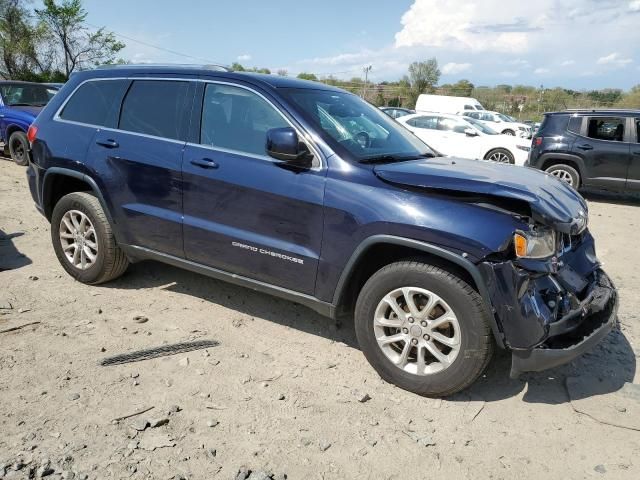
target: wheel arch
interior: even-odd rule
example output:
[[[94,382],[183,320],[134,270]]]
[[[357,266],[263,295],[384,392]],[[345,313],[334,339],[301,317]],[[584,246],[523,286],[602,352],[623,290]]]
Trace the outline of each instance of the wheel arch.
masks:
[[[491,326],[496,341],[500,347],[504,347],[500,331],[493,313],[493,309],[488,290],[477,266],[468,259],[439,246],[412,239],[388,235],[375,235],[367,238],[358,245],[343,270],[336,287],[332,301],[338,315],[350,312],[355,304],[355,300],[367,279],[376,271],[388,264],[409,258],[418,258],[458,275],[481,295],[490,314]]]
[[[69,169],[58,167],[52,167],[46,170],[43,182],[42,193],[42,206],[45,217],[50,221],[56,203],[65,195],[70,193],[82,191],[94,193],[98,199],[110,223],[114,225],[113,219],[100,189],[94,179],[84,173]]]
[[[26,132],[20,125],[14,124],[10,124],[6,127],[5,131],[6,139],[6,143],[8,144],[10,136],[17,131],[21,132],[26,134]]]
[[[573,167],[577,170],[580,176],[581,183],[584,183],[585,178],[584,170],[584,166],[581,158],[572,154],[562,153],[554,153],[550,152],[542,155],[539,161],[540,170],[544,171],[548,168],[556,164],[561,164],[563,163]]]
[[[497,147],[493,147],[487,150],[483,157],[484,160],[488,160],[488,157],[493,153],[498,150],[502,150],[510,154],[512,158],[513,162],[512,164],[515,164],[515,154],[511,149],[506,147],[499,146]]]

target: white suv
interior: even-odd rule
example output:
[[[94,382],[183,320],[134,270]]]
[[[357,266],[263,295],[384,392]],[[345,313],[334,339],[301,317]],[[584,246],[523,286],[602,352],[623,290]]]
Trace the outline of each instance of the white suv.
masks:
[[[490,160],[503,163],[509,163],[522,166],[527,159],[530,149],[530,142],[524,139],[513,136],[501,135],[480,121],[456,115],[424,112],[401,117],[396,120],[410,130],[430,147],[444,155],[465,158],[483,160]]]
[[[518,122],[513,118],[498,112],[492,111],[486,111],[466,110],[459,113],[462,115],[483,122],[497,132],[507,135],[518,136],[524,138],[532,138],[532,130],[530,126],[526,124]]]

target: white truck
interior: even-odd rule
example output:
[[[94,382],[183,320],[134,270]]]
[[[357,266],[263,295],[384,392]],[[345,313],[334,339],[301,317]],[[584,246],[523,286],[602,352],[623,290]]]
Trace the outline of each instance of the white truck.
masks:
[[[466,110],[485,110],[481,103],[477,99],[469,97],[464,97],[424,94],[420,94],[417,100],[415,108],[416,112],[428,112],[454,114]]]

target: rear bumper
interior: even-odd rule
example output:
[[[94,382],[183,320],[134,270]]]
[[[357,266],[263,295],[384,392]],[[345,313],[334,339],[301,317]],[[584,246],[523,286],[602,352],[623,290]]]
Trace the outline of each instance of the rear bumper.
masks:
[[[524,372],[541,371],[568,363],[579,356],[591,350],[609,334],[616,326],[617,321],[618,299],[617,291],[606,274],[600,270],[596,272],[596,278],[590,287],[590,294],[577,307],[557,321],[549,324],[549,334],[545,342],[535,348],[527,350],[513,350],[512,355],[511,379]]]

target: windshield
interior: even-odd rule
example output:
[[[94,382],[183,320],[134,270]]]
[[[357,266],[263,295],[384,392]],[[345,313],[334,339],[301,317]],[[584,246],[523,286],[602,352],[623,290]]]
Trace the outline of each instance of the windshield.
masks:
[[[499,135],[497,134],[499,133],[492,129],[482,122],[475,119],[469,117],[465,117],[465,121],[473,125],[474,128],[480,131],[485,134],[490,135]]]
[[[55,95],[58,89],[37,84],[8,84],[6,85],[0,85],[0,94],[5,105],[10,106],[33,106],[40,107],[46,105],[51,98]]]
[[[502,121],[507,122],[515,122],[515,119],[506,115],[499,113],[497,114],[496,114]]]
[[[298,107],[305,118],[314,125],[330,145],[345,150],[359,161],[378,159],[385,161],[403,160],[422,157],[435,156],[434,152],[418,138],[383,112],[353,94],[326,90],[304,89],[287,89],[283,91],[285,97]]]

